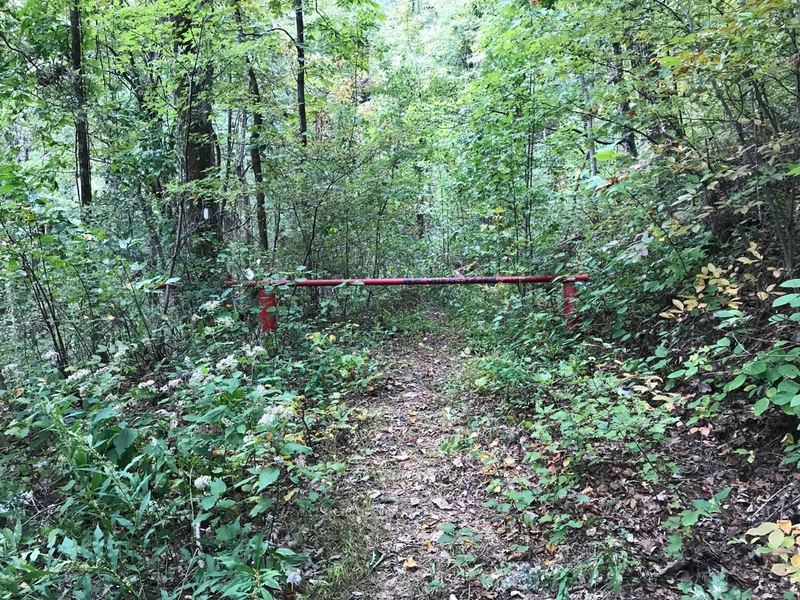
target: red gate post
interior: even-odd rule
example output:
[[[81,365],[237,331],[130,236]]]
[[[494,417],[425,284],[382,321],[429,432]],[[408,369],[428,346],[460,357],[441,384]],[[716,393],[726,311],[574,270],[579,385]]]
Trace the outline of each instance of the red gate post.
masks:
[[[261,332],[265,334],[274,333],[277,329],[277,318],[276,309],[277,305],[275,292],[266,292],[263,288],[259,288],[257,293],[260,309],[259,316],[261,327]]]
[[[570,279],[566,279],[563,283],[563,296],[564,300],[563,311],[565,326],[568,329],[573,328],[577,322],[577,319],[573,317],[575,306],[574,299],[577,294],[577,289],[574,280]]]

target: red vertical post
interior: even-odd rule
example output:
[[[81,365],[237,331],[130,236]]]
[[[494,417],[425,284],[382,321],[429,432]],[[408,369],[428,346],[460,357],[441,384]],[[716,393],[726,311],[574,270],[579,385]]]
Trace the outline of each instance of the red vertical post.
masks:
[[[570,329],[574,327],[577,321],[574,317],[575,304],[574,299],[577,294],[577,289],[573,280],[565,280],[563,283],[563,296],[564,300],[563,311],[566,329]]]
[[[274,292],[266,292],[263,288],[259,288],[257,294],[260,307],[259,316],[261,328],[261,332],[265,334],[277,331],[277,321],[276,308],[277,304]]]

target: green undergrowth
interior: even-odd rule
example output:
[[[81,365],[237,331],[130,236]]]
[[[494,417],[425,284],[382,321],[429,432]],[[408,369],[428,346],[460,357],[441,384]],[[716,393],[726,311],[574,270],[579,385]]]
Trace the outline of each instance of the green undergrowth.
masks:
[[[743,542],[748,517],[731,501],[755,461],[763,461],[756,446],[714,440],[714,423],[736,423],[775,409],[794,417],[798,400],[797,348],[784,340],[794,313],[774,315],[770,323],[777,333],[770,344],[759,342],[745,311],[717,309],[711,318],[716,330],[702,329],[703,336],[689,342],[684,329],[660,329],[653,348],[643,353],[602,341],[587,325],[568,331],[554,314],[537,311],[534,304],[512,293],[503,302],[467,294],[460,296],[456,319],[477,316],[478,323],[468,327],[462,374],[453,387],[482,406],[490,398],[500,409],[487,409],[495,424],[478,423],[473,436],[446,441],[442,451],[464,453],[479,461],[486,475],[485,506],[494,509],[518,542],[518,558],[505,567],[514,573],[535,563],[536,568],[527,573],[523,588],[552,591],[559,598],[569,598],[571,589],[593,588],[620,592],[639,588],[646,563],[640,549],[640,529],[650,530],[647,560],[692,561],[703,555],[711,531],[739,524],[741,538],[712,535],[716,549]],[[685,598],[747,598],[751,593],[699,563],[696,581],[680,585]],[[699,467],[713,474],[705,480],[717,485],[686,485],[686,477]],[[791,433],[785,439],[784,463],[797,463],[798,449]],[[776,305],[793,308],[794,280],[783,284],[789,292]],[[739,476],[718,469],[719,455],[739,470]],[[774,573],[794,573],[793,567],[777,564]],[[498,577],[491,585],[500,586],[508,577]],[[714,448],[713,456],[702,458],[708,447]]]
[[[153,598],[272,598],[303,587],[313,565],[292,529],[328,506],[332,483],[347,466],[336,450],[351,428],[347,396],[371,385],[378,375],[357,328],[347,326],[325,329],[288,321],[278,339],[256,340],[240,316],[228,305],[214,300],[197,310],[191,346],[141,375],[124,345],[112,349],[108,362],[97,358],[61,377],[57,370],[6,372],[1,432],[4,451],[0,464],[0,597]]]

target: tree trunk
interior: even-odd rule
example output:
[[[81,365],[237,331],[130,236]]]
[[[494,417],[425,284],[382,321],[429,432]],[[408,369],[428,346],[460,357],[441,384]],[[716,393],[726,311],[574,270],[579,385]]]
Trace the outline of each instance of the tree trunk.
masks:
[[[216,242],[221,241],[221,212],[218,200],[210,189],[201,184],[217,170],[216,151],[216,135],[213,127],[211,103],[207,96],[213,82],[213,72],[210,64],[200,64],[201,40],[202,30],[197,36],[188,34],[192,24],[190,15],[182,14],[174,18],[176,36],[179,52],[192,58],[193,65],[177,92],[181,115],[183,138],[181,184],[201,183],[191,187],[187,200],[185,215],[185,231],[199,238],[194,247],[198,255],[207,258],[213,257],[216,247]]]
[[[301,141],[303,145],[307,145],[307,122],[305,96],[305,59],[304,34],[303,0],[295,0],[296,40],[297,58],[298,62],[297,83],[297,104]]]
[[[73,0],[69,10],[71,47],[71,64],[73,72],[73,87],[75,99],[75,126],[77,153],[77,166],[78,194],[80,205],[84,207],[91,206],[92,200],[90,150],[89,141],[88,120],[86,112],[85,84],[82,66],[82,45],[81,18],[79,0]]]
[[[252,112],[253,122],[250,139],[250,155],[255,185],[256,210],[259,244],[263,250],[268,251],[269,247],[265,198],[260,138],[263,128],[263,116],[259,108],[261,100],[260,90],[258,85],[258,81],[249,56],[246,57],[248,88],[254,107]],[[235,17],[239,30],[239,38],[243,38],[240,4],[237,0],[235,7]]]
[[[253,125],[250,142],[251,163],[255,184],[256,212],[258,228],[259,244],[264,251],[269,250],[266,209],[260,140],[260,136],[263,128],[263,115],[256,108],[253,112]],[[258,104],[260,100],[260,93],[255,73],[252,66],[248,66],[248,77],[249,89],[254,103]]]

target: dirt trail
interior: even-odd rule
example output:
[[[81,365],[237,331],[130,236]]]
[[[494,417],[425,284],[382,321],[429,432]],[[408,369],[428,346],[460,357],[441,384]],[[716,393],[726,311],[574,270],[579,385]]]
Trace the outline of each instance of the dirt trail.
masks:
[[[350,473],[360,494],[365,495],[384,531],[376,544],[375,567],[369,589],[354,593],[352,597],[395,599],[432,597],[482,598],[481,593],[469,589],[470,583],[457,575],[471,567],[497,561],[503,545],[496,534],[493,519],[497,519],[497,512],[482,506],[484,481],[480,464],[464,455],[464,445],[469,444],[471,416],[442,390],[448,381],[458,373],[461,352],[442,334],[395,345],[390,355],[385,356],[387,383],[381,394],[365,401],[366,407],[373,415],[365,433],[365,460]],[[457,535],[458,542],[447,545],[436,543],[449,522],[458,528],[467,527],[476,535]],[[472,554],[476,558],[465,566],[457,565],[458,554]],[[431,581],[443,581],[438,589],[430,590]]]

